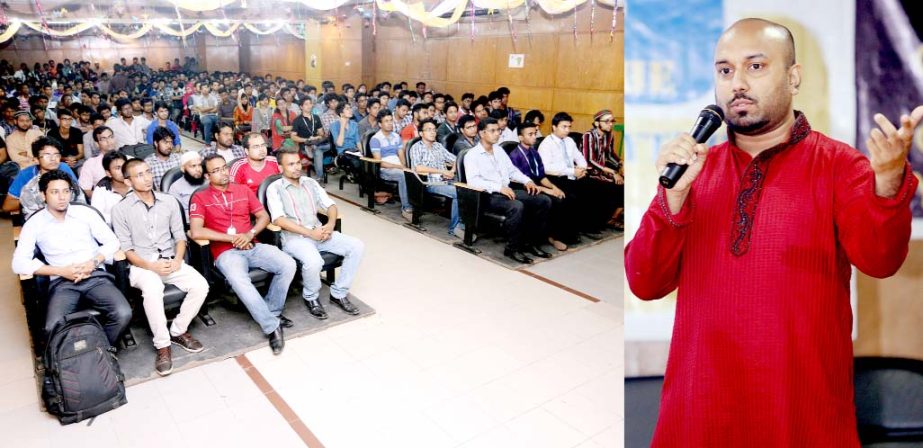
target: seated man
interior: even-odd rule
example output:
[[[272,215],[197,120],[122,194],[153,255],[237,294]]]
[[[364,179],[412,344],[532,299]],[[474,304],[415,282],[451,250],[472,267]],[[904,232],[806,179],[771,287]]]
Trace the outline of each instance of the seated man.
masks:
[[[518,129],[520,143],[510,155],[511,162],[522,172],[528,176],[538,185],[540,190],[552,199],[552,207],[550,213],[550,230],[549,242],[557,251],[566,251],[568,247],[565,241],[575,244],[577,237],[575,216],[578,216],[577,203],[576,197],[567,195],[546,177],[542,160],[534,144],[536,140],[537,126],[532,122],[524,122]]]
[[[180,158],[180,154],[174,151],[174,144],[175,136],[171,130],[165,127],[157,127],[153,133],[153,140],[154,152],[145,158],[144,162],[150,167],[154,177],[153,183],[155,190],[159,191],[162,179],[165,173],[171,169],[179,166]]]
[[[141,290],[144,310],[153,336],[153,343],[156,350],[155,369],[160,376],[168,375],[172,370],[171,343],[177,345],[188,352],[197,353],[203,350],[202,344],[187,332],[188,326],[203,304],[209,289],[206,279],[192,267],[183,262],[187,243],[180,208],[175,200],[167,194],[153,191],[153,170],[143,161],[134,158],[123,165],[123,176],[131,185],[134,191],[112,209],[112,226],[130,265],[129,274],[130,285]],[[171,284],[186,292],[179,312],[168,329],[164,306],[164,284]]]
[[[412,118],[410,123],[405,126],[400,130],[400,134],[402,141],[407,142],[419,136],[419,125],[424,119],[428,118],[428,112],[427,105],[422,103],[416,103],[411,109]]]
[[[437,130],[437,139],[441,141],[447,135],[460,132],[458,127],[460,115],[459,114],[458,106],[454,101],[449,101],[444,104],[445,113],[443,117],[443,120]],[[451,148],[446,148],[447,150],[451,150]]]
[[[204,184],[203,170],[202,168],[201,157],[196,151],[186,151],[180,158],[180,166],[183,176],[172,184],[167,193],[178,198],[188,219],[190,199],[194,192]]]
[[[45,207],[44,199],[39,187],[39,179],[42,174],[54,170],[60,170],[66,173],[76,182],[76,177],[67,165],[61,163],[61,143],[48,137],[39,137],[32,145],[31,151],[38,164],[29,166],[21,171],[14,180],[4,201],[3,207],[5,211],[21,211],[25,217]],[[72,200],[83,203],[87,202],[82,192],[76,191]]]
[[[463,150],[477,146],[479,142],[478,131],[478,125],[477,121],[473,115],[463,115],[458,121],[458,127],[459,131],[457,140],[452,151],[456,155],[461,153]]]
[[[508,123],[508,116],[506,110],[502,109],[495,109],[490,112],[489,116],[497,120],[501,133],[498,143],[511,142],[519,142],[518,136],[515,130],[509,128]]]
[[[338,214],[336,205],[316,181],[302,174],[298,153],[292,149],[284,149],[277,152],[284,176],[271,184],[267,191],[267,204],[274,224],[282,228],[283,250],[302,263],[303,296],[310,313],[319,319],[327,319],[327,314],[319,299],[321,284],[319,275],[324,263],[320,252],[330,252],[344,257],[340,273],[330,288],[329,301],[353,316],[359,313],[359,309],[348,300],[348,292],[362,259],[364,244],[357,239],[333,230]],[[316,215],[316,211],[324,211],[328,218],[327,224],[321,225]]]
[[[71,198],[77,187],[71,176],[60,170],[52,170],[42,175],[39,181],[39,189],[45,198],[46,206],[25,223],[13,255],[12,270],[18,275],[42,275],[51,277],[44,329],[46,336],[50,334],[58,322],[65,316],[78,310],[78,305],[88,305],[102,314],[102,324],[110,344],[115,345],[119,337],[128,326],[132,315],[131,308],[121,291],[113,284],[114,276],[99,268],[104,262],[111,263],[113,256],[118,249],[118,239],[97,212],[88,207],[70,205]],[[36,246],[41,250],[47,264],[33,257]]]
[[[225,277],[233,290],[269,339],[269,344],[274,354],[279,355],[284,347],[283,326],[290,327],[293,323],[282,315],[288,288],[294,276],[296,267],[295,261],[275,246],[254,242],[256,235],[264,229],[269,222],[269,217],[253,192],[244,185],[230,183],[228,168],[224,158],[217,154],[210,154],[203,159],[203,168],[210,187],[193,195],[190,206],[190,235],[194,240],[211,240],[210,249],[216,266]],[[250,268],[259,268],[271,273],[273,277],[267,296],[263,298],[249,279]],[[250,215],[256,216],[255,224],[251,224]]]
[[[246,156],[244,149],[240,146],[234,143],[233,126],[225,122],[217,122],[213,129],[213,140],[210,145],[205,147],[199,151],[201,156],[204,158],[211,154],[216,154],[220,155],[229,163],[235,160]]]
[[[124,164],[128,160],[126,156],[118,152],[110,151],[103,158],[103,167],[108,175],[100,180],[94,189],[90,204],[99,211],[103,216],[107,223],[111,223],[111,214],[112,208],[122,200],[131,190],[131,186],[124,177],[122,173],[122,168]]]
[[[503,149],[496,145],[500,133],[497,121],[489,117],[480,121],[478,125],[480,140],[479,144],[473,148],[469,149],[464,159],[464,167],[467,183],[472,187],[492,193],[489,197],[487,208],[506,217],[504,224],[508,242],[504,251],[504,255],[520,263],[533,263],[532,259],[522,252],[527,250],[538,257],[547,258],[551,255],[537,247],[546,234],[545,230],[551,201],[548,196],[539,194],[539,190],[533,181],[514,166]],[[511,180],[524,185],[525,190],[513,190],[509,186]]]
[[[271,156],[267,156],[268,146],[264,136],[259,133],[249,133],[243,137],[242,142],[245,148],[247,156],[234,163],[230,169],[230,175],[233,182],[246,186],[256,194],[260,185],[265,178],[280,173],[279,167],[276,157]]]
[[[589,177],[594,180],[602,182],[612,182],[619,186],[624,186],[623,166],[619,156],[614,149],[612,129],[615,121],[612,112],[606,109],[600,111],[594,115],[593,129],[583,135],[582,152],[589,165]],[[618,208],[609,223],[617,230],[623,230],[623,226],[618,220],[620,214]],[[625,202],[621,201],[619,205],[620,208]]]
[[[611,180],[599,181],[588,178],[587,162],[569,135],[573,118],[565,112],[558,112],[552,119],[552,134],[545,138],[539,146],[539,151],[549,179],[569,196],[577,194],[579,202],[576,208],[582,213],[575,217],[580,224],[580,232],[592,239],[597,240],[603,237],[600,233],[622,200],[622,188]]]
[[[380,177],[384,180],[397,181],[401,204],[402,214],[405,219],[412,220],[412,209],[407,198],[407,192],[401,159],[401,152],[403,143],[398,133],[394,131],[394,118],[389,109],[381,109],[378,117],[380,128],[373,136],[370,141],[370,149],[374,159],[381,160]]]
[[[425,191],[452,199],[450,224],[448,229],[449,234],[464,238],[464,227],[459,225],[459,219],[456,188],[452,185],[455,175],[455,166],[456,156],[445,149],[436,139],[436,121],[428,117],[420,123],[420,132],[421,140],[412,146],[409,151],[410,164],[416,172],[422,175],[423,180],[435,181],[436,185],[427,185]]]
[[[117,150],[115,149],[116,142],[113,131],[108,126],[100,126],[92,132],[94,138],[97,144],[99,151],[97,155],[86,161],[80,171],[79,184],[80,189],[88,196],[92,196],[92,191],[100,180],[106,176],[105,170],[103,169],[102,160],[106,153]]]
[[[337,105],[335,110],[340,119],[330,124],[330,132],[333,139],[336,152],[336,157],[335,161],[338,167],[344,167],[349,170],[347,175],[351,183],[355,180],[352,176],[353,173],[358,173],[361,166],[359,144],[358,123],[352,119],[352,109],[346,101]],[[350,157],[343,154],[347,152],[353,153],[356,156]]]

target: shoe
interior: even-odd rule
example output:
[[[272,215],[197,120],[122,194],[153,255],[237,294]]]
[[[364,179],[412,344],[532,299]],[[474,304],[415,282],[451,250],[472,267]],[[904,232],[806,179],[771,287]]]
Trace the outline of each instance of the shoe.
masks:
[[[357,315],[360,313],[359,309],[355,305],[351,303],[347,297],[340,299],[330,296],[329,301],[330,299],[331,304],[335,304],[342,309],[347,313],[351,315]]]
[[[202,344],[188,332],[178,336],[172,336],[170,341],[174,344],[178,345],[182,348],[188,352],[195,353],[201,352],[204,348]]]
[[[548,259],[546,258],[551,258],[551,254],[547,252],[546,252],[539,247],[534,245],[529,245],[527,248],[528,252],[538,257]]]
[[[601,240],[604,236],[600,233],[595,231],[585,231],[587,232],[582,232],[583,235],[595,241]]]
[[[568,247],[568,245],[561,241],[555,240],[556,239],[549,238],[549,243],[558,251],[567,251]]]
[[[318,319],[323,320],[328,318],[328,315],[325,310],[323,306],[319,300],[315,300],[311,301],[304,301],[308,309],[310,314]]]
[[[401,214],[406,220],[411,221],[413,220],[413,214],[412,210],[403,210],[402,209]]]
[[[519,263],[529,264],[533,263],[533,260],[525,255],[521,252],[517,250],[513,250],[508,248],[504,250],[504,256],[505,256]]]
[[[293,321],[282,315],[279,316],[280,321],[280,325],[285,328],[290,328],[294,325]]]
[[[269,339],[269,344],[271,348],[274,355],[279,355],[283,351],[285,343],[284,338],[282,326],[280,325],[278,328],[268,335]]]
[[[170,346],[169,346],[156,350],[155,369],[158,374],[162,376],[166,376],[172,372],[172,359]]]

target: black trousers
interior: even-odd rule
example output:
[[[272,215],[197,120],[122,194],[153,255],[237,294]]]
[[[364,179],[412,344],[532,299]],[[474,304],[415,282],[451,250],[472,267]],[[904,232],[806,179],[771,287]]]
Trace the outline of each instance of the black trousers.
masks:
[[[488,210],[506,217],[503,228],[507,238],[507,249],[514,250],[522,250],[526,244],[540,244],[547,234],[547,224],[552,200],[545,194],[530,195],[523,190],[513,190],[515,194],[515,199],[511,200],[507,197],[499,193],[494,193],[489,196]]]
[[[616,210],[624,204],[624,191],[623,186],[608,182],[599,181],[587,177],[577,180],[572,180],[562,176],[548,176],[549,180],[565,192],[566,197],[574,200],[571,218],[579,231],[594,232],[602,230]]]
[[[129,325],[132,314],[131,306],[122,293],[114,284],[112,275],[100,270],[95,270],[90,277],[76,283],[60,277],[52,281],[49,287],[49,298],[44,329],[46,337],[50,335],[56,324],[66,315],[84,309],[92,308],[101,312],[103,326],[110,344],[116,345],[119,337]]]

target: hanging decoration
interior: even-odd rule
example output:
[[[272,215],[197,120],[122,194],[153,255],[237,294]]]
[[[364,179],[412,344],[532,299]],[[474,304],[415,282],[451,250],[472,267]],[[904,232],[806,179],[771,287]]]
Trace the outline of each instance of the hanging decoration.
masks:
[[[514,51],[515,50],[517,41],[517,37],[514,25],[512,13],[512,9],[508,6],[507,9],[508,22],[513,44]],[[509,0],[506,3],[509,5]]]
[[[412,36],[412,41],[415,45],[416,41],[415,34],[413,28],[411,19],[408,16],[408,25],[410,30],[411,38]]]
[[[594,24],[595,20],[595,13],[596,1],[594,0],[590,0],[591,4],[590,23],[590,27],[589,31],[590,35],[590,40],[592,44],[595,28]]]
[[[39,0],[32,0],[39,15],[38,20],[26,21],[8,18],[0,6],[0,26],[6,22],[7,27],[0,35],[0,42],[11,39],[24,26],[45,36],[58,37],[69,37],[94,28],[105,36],[125,40],[137,39],[154,30],[169,36],[181,38],[186,47],[186,38],[204,28],[215,37],[236,37],[235,32],[242,27],[252,33],[261,36],[282,31],[304,40],[306,33],[303,24],[289,21],[210,20],[186,21],[181,14],[180,8],[196,11],[210,11],[232,3],[237,0],[169,0],[176,12],[176,19],[158,18],[139,21],[137,29],[130,32],[117,31],[104,22],[105,18],[53,22],[55,26],[70,26],[63,30],[50,28]],[[424,2],[409,0],[373,0],[371,20],[372,35],[377,37],[377,24],[379,11],[400,13],[407,17],[414,41],[413,20],[421,23],[424,39],[428,39],[428,27],[443,28],[458,23],[467,9],[473,19],[477,8],[487,9],[492,13],[506,10],[508,24],[514,45],[518,40],[512,9],[524,6],[527,10],[525,21],[530,43],[532,39],[528,13],[531,4],[526,4],[526,0],[443,0],[431,10],[427,10]],[[592,39],[595,29],[596,4],[613,7],[609,38],[612,43],[617,25],[618,0],[532,0],[545,12],[551,14],[561,14],[573,11],[575,21],[573,28],[575,43],[577,38],[576,8],[586,2],[590,1],[590,34]],[[309,8],[320,10],[334,10],[351,0],[280,0],[286,2],[297,2]],[[476,38],[476,20],[469,20],[471,41]],[[451,10],[452,14],[447,18],[442,16]]]
[[[617,23],[618,4],[616,2],[613,7],[613,10],[611,23],[609,37],[609,43],[611,44],[613,41]]]

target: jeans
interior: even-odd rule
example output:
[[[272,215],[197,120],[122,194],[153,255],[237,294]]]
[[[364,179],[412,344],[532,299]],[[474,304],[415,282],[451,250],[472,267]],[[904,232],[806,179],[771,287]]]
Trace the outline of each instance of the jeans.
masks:
[[[206,145],[210,145],[213,138],[213,134],[212,134],[214,126],[216,125],[219,119],[217,115],[211,114],[206,115],[201,115],[199,120],[203,123],[204,140]]]
[[[294,276],[296,268],[295,261],[276,247],[271,245],[257,243],[251,250],[230,249],[221,254],[216,261],[216,265],[228,281],[232,289],[250,313],[261,329],[264,334],[268,335],[277,329],[280,322],[279,317],[283,310],[289,286]],[[266,298],[261,297],[257,290],[250,280],[249,274],[250,268],[259,268],[274,274]]]
[[[451,214],[449,228],[449,233],[453,232],[459,223],[459,219],[457,195],[456,188],[452,185],[445,184],[447,185],[432,185],[426,187],[426,191],[430,193],[450,198],[452,199],[451,210]]]
[[[156,349],[167,347],[171,344],[170,336],[178,336],[186,333],[189,325],[200,309],[206,298],[209,288],[208,283],[202,275],[189,265],[182,263],[178,271],[162,276],[152,271],[135,266],[131,266],[129,272],[129,281],[131,286],[141,290],[144,310],[151,330],[153,334],[153,343]],[[170,284],[187,293],[181,305],[179,313],[174,319],[168,330],[164,307],[164,289],[166,284]]]
[[[91,308],[100,311],[102,315],[101,322],[110,344],[115,346],[119,337],[129,325],[132,314],[131,307],[121,291],[114,285],[112,275],[100,270],[96,270],[87,278],[76,283],[60,277],[52,281],[49,287],[49,298],[44,329],[46,336],[50,336],[56,324],[65,316],[81,309]]]
[[[340,299],[345,298],[355,277],[364,252],[364,244],[355,237],[344,235],[339,232],[334,232],[329,240],[323,241],[318,241],[305,237],[285,235],[283,246],[285,252],[301,262],[302,266],[303,298],[307,301],[317,301],[321,287],[320,272],[324,264],[320,252],[330,252],[344,257],[340,272],[330,289],[330,296]]]
[[[411,211],[412,208],[408,200],[408,196],[405,178],[403,170],[392,168],[382,168],[380,171],[380,175],[381,179],[389,181],[396,181],[398,184],[398,188],[402,211]]]

